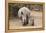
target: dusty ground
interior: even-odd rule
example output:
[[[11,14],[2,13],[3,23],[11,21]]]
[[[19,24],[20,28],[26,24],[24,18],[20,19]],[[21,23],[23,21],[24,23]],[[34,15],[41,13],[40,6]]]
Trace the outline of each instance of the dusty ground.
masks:
[[[42,26],[42,12],[32,11],[31,14],[34,18],[34,26],[37,27]],[[22,24],[20,20],[15,18],[14,19],[10,19],[9,22],[9,29],[16,29],[20,27],[25,27],[23,26],[22,25]],[[28,27],[30,26],[25,26]],[[29,24],[30,24],[30,23],[29,22]],[[31,25],[31,27],[32,27],[32,26]]]

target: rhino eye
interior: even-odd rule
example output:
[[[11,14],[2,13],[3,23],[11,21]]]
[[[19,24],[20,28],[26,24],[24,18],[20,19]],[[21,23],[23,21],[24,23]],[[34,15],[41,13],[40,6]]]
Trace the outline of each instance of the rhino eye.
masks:
[[[23,12],[20,13],[23,15]]]

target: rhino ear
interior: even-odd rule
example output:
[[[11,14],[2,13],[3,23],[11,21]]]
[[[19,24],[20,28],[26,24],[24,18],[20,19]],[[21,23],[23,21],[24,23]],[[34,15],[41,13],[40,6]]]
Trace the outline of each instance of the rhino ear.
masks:
[[[20,13],[23,15],[23,12]]]

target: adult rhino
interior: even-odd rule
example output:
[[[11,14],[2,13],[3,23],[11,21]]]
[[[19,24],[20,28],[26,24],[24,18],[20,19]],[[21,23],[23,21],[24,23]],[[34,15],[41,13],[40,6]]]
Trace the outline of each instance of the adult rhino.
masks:
[[[27,25],[32,25],[34,23],[32,22],[31,21],[31,12],[27,7],[23,7],[19,9],[18,14],[19,18],[21,19],[22,25],[26,26]]]

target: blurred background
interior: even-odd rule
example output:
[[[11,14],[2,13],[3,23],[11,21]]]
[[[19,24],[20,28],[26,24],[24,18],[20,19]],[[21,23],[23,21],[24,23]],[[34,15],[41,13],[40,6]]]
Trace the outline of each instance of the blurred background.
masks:
[[[13,18],[14,17],[15,18],[18,14],[18,10],[21,8],[25,6],[26,7],[27,7],[32,11],[37,11],[35,12],[39,11],[37,12],[41,11],[42,13],[43,9],[43,5],[41,4],[30,4],[18,3],[10,3],[8,4],[9,14],[9,18]]]

